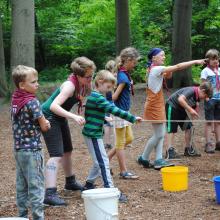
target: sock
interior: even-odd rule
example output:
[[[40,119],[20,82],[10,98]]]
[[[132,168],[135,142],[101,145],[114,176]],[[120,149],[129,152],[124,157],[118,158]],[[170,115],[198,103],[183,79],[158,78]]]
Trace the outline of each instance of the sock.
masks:
[[[75,175],[71,175],[73,176],[66,177],[66,183],[68,184],[74,182],[75,182]]]

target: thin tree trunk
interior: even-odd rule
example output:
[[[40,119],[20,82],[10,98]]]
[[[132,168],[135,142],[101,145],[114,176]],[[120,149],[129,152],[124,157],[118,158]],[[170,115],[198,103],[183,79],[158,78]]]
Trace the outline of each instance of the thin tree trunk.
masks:
[[[12,20],[11,43],[11,69],[20,64],[35,67],[35,58],[34,35],[35,30],[34,17],[34,0],[11,0],[12,8]]]
[[[180,62],[191,60],[192,55],[191,54],[191,31],[192,9],[192,0],[182,1],[184,0],[175,0],[174,4],[173,19],[173,26],[172,47],[172,64],[176,64]],[[176,88],[182,87],[184,86],[188,86],[192,84],[192,73],[190,67],[189,69],[183,70],[178,72],[173,75],[173,87]]]
[[[7,88],[8,90],[6,78],[5,63],[4,49],[3,42],[3,32],[2,25],[1,12],[0,15],[0,96],[5,96],[7,93]]]
[[[129,5],[128,0],[115,0],[116,14],[116,53],[119,54],[121,50],[130,45],[130,31],[129,12]]]

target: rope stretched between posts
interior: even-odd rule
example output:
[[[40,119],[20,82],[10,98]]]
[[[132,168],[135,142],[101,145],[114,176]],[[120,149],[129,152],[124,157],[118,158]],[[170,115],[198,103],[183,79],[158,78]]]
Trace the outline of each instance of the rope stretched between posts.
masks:
[[[163,123],[172,122],[176,122],[191,123],[214,123],[212,122],[216,123],[220,123],[220,120],[207,120],[201,119],[203,120],[196,119],[194,120],[143,120],[140,122],[155,123]],[[114,119],[109,122],[119,121],[121,120]]]

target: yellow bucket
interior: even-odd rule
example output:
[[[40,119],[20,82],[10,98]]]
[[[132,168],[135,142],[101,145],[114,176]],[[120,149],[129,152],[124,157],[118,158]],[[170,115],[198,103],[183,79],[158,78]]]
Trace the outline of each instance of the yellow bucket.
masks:
[[[187,190],[188,188],[188,167],[182,166],[175,166],[171,167],[166,167],[161,169],[162,176],[163,190],[165,191],[169,191],[173,192]]]

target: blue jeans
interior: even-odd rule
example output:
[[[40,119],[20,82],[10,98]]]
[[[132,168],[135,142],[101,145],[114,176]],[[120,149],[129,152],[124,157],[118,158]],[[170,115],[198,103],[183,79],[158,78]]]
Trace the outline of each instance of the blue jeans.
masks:
[[[208,100],[210,101],[204,101],[205,118],[207,120],[220,120],[220,100],[212,99]]]
[[[19,217],[28,218],[28,210],[29,206],[31,207],[33,220],[43,220],[44,218],[43,202],[44,198],[44,165],[43,154],[41,150],[33,150],[29,149],[25,150],[21,149],[14,152],[16,163],[16,193],[17,205],[19,212]]]

